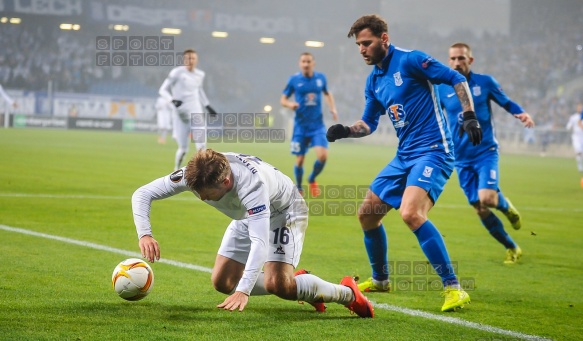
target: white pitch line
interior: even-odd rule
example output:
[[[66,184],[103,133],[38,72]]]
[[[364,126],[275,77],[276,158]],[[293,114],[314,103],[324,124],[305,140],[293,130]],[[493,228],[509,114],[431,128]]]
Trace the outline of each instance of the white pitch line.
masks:
[[[69,199],[86,199],[109,200],[131,200],[131,195],[125,196],[115,196],[93,195],[54,194],[46,194],[38,193],[40,194],[18,193],[0,193],[0,197],[9,197],[38,198]],[[583,208],[548,207],[533,207],[521,206],[519,210],[524,211],[551,212],[572,212],[576,213],[583,212]],[[438,204],[435,209],[443,208],[446,209],[465,209],[470,208],[470,205],[442,204]],[[191,198],[183,197],[171,197],[164,200],[191,201],[197,203],[203,203],[199,200],[191,200],[196,197]],[[325,201],[325,199],[311,199],[315,201]],[[360,199],[354,199],[359,202],[363,200]],[[337,201],[335,198],[330,201]]]
[[[374,307],[397,312],[412,316],[426,318],[426,319],[435,320],[447,323],[459,325],[469,328],[476,329],[489,332],[526,340],[552,340],[538,336],[521,333],[487,325],[464,320],[459,318],[438,315],[418,310],[400,307],[383,303],[378,303],[372,302]]]
[[[35,236],[60,241],[67,243],[91,248],[108,252],[115,253],[134,258],[142,258],[140,253],[125,250],[88,242],[47,234],[29,230],[2,225],[0,225],[0,229],[2,230]],[[193,270],[211,273],[213,269],[172,260],[161,259],[158,262],[172,265],[183,268],[191,269]]]
[[[451,324],[459,325],[464,327],[512,337],[527,340],[551,340],[539,336],[526,334],[478,323],[472,322],[457,318],[438,315],[418,310],[410,309],[382,303],[378,303],[372,302],[375,308],[397,312],[416,317],[439,321]],[[52,235],[24,229],[12,227],[0,224],[0,230],[19,233],[28,235],[50,239],[95,249],[119,254],[130,257],[141,258],[141,254],[134,252],[93,243]],[[167,264],[182,268],[211,273],[212,269],[196,265],[170,260],[160,259],[158,262]]]
[[[63,194],[46,194],[38,193],[40,194],[18,193],[0,193],[0,197],[29,198],[37,198],[60,199],[86,199],[109,200],[126,200],[129,202],[131,199],[131,195],[125,196],[115,196],[93,195],[85,195]],[[178,201],[192,200],[192,198],[176,197],[171,197],[166,200],[180,200]]]

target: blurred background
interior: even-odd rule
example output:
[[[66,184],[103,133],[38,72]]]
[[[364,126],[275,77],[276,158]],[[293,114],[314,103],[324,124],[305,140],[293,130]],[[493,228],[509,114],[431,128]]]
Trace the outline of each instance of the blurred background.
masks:
[[[448,46],[461,40],[472,47],[475,59],[472,69],[476,72],[491,74],[499,81],[507,94],[534,117],[537,129],[526,130],[510,115],[496,106],[494,112],[497,132],[503,152],[533,153],[572,156],[570,134],[564,129],[569,117],[583,100],[583,0],[482,0],[466,1],[442,0],[438,2],[427,0],[301,0],[290,2],[259,0],[193,0],[156,1],[152,0],[0,0],[0,83],[19,106],[12,108],[4,100],[0,105],[2,127],[35,127],[71,129],[71,117],[122,121],[121,129],[127,131],[155,131],[155,103],[158,88],[174,66],[181,64],[182,51],[191,47],[199,53],[199,69],[206,71],[205,90],[216,111],[227,113],[271,113],[273,126],[288,128],[294,112],[280,108],[279,99],[289,76],[298,71],[298,56],[307,50],[315,56],[317,70],[327,75],[330,90],[335,97],[341,122],[348,124],[360,118],[364,102],[364,82],[372,68],[362,61],[353,38],[346,38],[350,26],[360,15],[378,13],[388,21],[391,42],[398,47],[423,50],[447,65]],[[378,132],[358,142],[396,144],[395,132],[384,117]],[[169,37],[173,44],[167,48],[144,44]],[[125,37],[126,46],[114,46],[114,42]],[[100,54],[110,58],[99,59]]]

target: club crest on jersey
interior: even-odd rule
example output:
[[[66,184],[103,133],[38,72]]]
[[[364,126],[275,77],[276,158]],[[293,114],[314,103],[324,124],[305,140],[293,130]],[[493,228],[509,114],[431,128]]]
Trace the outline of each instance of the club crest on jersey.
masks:
[[[474,96],[480,96],[481,94],[481,87],[479,85],[475,85],[477,86],[472,87],[472,92]]]
[[[399,86],[403,84],[403,81],[399,70],[398,72],[397,72],[393,74],[396,87],[397,86]]]
[[[402,104],[395,104],[388,107],[387,113],[392,121],[395,128],[400,128],[406,125],[407,123],[405,120],[406,114],[405,112]]]
[[[184,175],[184,173],[183,169],[179,169],[172,173],[171,173],[169,177],[172,182],[177,183],[181,181]]]
[[[250,209],[247,211],[249,215],[251,215],[256,214],[265,210],[266,210],[266,205],[261,205]]]
[[[319,87],[319,88],[323,86],[323,83],[321,79],[317,79],[316,82],[317,87]]]
[[[430,177],[432,173],[433,169],[432,167],[426,166],[425,167],[423,172],[423,176],[426,177]]]

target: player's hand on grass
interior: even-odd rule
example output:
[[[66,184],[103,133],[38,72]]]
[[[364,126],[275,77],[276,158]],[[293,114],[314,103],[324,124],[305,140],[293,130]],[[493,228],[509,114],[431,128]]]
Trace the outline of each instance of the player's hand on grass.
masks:
[[[472,143],[475,146],[481,143],[482,137],[482,132],[481,127],[477,119],[477,117],[474,111],[467,111],[463,113],[463,123],[460,129],[459,134],[460,138],[464,132],[467,134],[469,139]]]
[[[160,251],[158,243],[153,237],[149,235],[144,235],[146,236],[141,237],[139,241],[139,246],[141,251],[142,257],[147,259],[150,263],[160,259]]]
[[[335,124],[328,128],[326,135],[328,142],[333,142],[339,139],[345,138],[349,136],[350,132],[350,128],[341,124]]]
[[[221,309],[233,311],[237,309],[240,311],[243,311],[248,302],[249,296],[241,291],[236,291],[235,293],[226,298],[224,302],[218,305],[217,304],[217,308],[221,308]]]

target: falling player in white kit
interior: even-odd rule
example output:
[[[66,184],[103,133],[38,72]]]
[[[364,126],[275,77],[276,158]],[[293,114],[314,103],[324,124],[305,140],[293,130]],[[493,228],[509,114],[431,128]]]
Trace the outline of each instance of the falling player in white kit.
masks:
[[[169,102],[172,102],[176,108],[176,114],[173,118],[173,138],[177,141],[178,147],[175,156],[175,170],[179,169],[183,159],[189,149],[189,136],[191,132],[191,115],[208,113],[212,115],[216,115],[215,110],[211,107],[203,88],[203,84],[205,73],[196,67],[198,63],[198,56],[195,50],[191,49],[186,49],[183,54],[184,60],[184,66],[179,66],[171,70],[171,71],[159,89],[159,94]],[[195,143],[198,150],[206,148],[205,140],[207,134],[203,134]],[[204,129],[204,124],[199,128]]]
[[[583,104],[579,103],[577,106],[576,112],[570,116],[569,120],[566,126],[566,129],[572,132],[571,138],[573,148],[576,154],[575,159],[576,157],[577,166],[579,171],[583,176],[583,121],[581,112],[583,108]],[[581,186],[583,186],[583,177],[581,180]]]
[[[303,270],[293,271],[299,262],[308,221],[308,207],[291,179],[269,164],[254,156],[234,153],[220,153],[210,149],[199,150],[185,167],[141,187],[132,195],[132,209],[142,255],[151,262],[160,259],[159,243],[153,238],[150,220],[151,201],[166,198],[189,190],[197,197],[232,219],[223,237],[212,272],[212,283],[217,291],[229,295],[217,308],[242,311],[248,303],[249,296],[274,294],[283,299],[309,302],[320,312],[325,311],[324,302],[335,302],[343,305],[361,317],[374,317],[373,305],[359,290],[353,278],[349,276],[344,277],[339,285],[329,283]]]
[[[162,144],[166,144],[166,139],[168,132],[172,130],[172,114],[174,110],[174,106],[171,101],[169,101],[160,95],[157,99],[155,106],[157,122],[158,132],[158,143]]]

